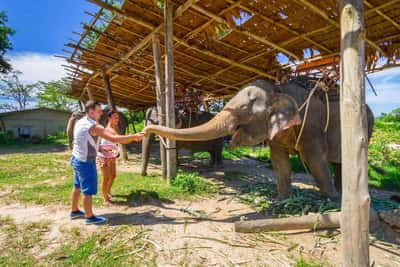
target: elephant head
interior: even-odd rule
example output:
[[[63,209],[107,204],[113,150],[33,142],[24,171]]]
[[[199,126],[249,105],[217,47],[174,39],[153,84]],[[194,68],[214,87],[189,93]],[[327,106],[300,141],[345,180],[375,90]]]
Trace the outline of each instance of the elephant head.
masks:
[[[173,140],[190,141],[198,141],[216,139],[228,135],[232,135],[232,145],[254,145],[262,142],[266,140],[272,140],[276,134],[295,125],[301,124],[301,120],[297,109],[297,105],[294,99],[287,95],[278,93],[278,88],[273,84],[264,80],[258,80],[247,85],[232,98],[226,105],[223,110],[219,113],[210,121],[199,126],[185,129],[173,129],[156,125],[147,126],[144,130],[145,134],[154,133]]]

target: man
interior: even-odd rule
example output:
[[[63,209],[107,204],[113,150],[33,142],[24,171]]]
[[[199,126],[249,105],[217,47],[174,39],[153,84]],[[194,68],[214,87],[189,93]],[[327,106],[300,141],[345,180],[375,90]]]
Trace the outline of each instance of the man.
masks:
[[[144,137],[142,133],[131,135],[120,135],[112,133],[96,122],[102,117],[102,111],[99,103],[94,101],[88,101],[85,106],[86,115],[77,122],[74,128],[73,141],[73,147],[71,161],[74,173],[73,182],[73,187],[71,195],[71,208],[70,219],[85,217],[85,224],[100,224],[106,222],[106,218],[94,215],[92,208],[92,196],[97,193],[97,175],[96,164],[97,142],[98,136],[115,143],[127,144],[134,141],[139,142]],[[78,207],[79,197],[82,192],[83,206],[84,212],[80,211]]]

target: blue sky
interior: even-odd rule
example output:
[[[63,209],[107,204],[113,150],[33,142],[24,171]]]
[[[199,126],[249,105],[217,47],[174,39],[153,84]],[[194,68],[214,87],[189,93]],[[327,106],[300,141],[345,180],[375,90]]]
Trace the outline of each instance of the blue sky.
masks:
[[[62,50],[69,37],[77,40],[78,36],[73,36],[72,31],[81,32],[82,27],[80,22],[87,22],[91,18],[83,12],[86,11],[95,12],[98,7],[84,0],[0,0],[0,10],[5,10],[9,18],[9,25],[17,32],[11,39],[14,49],[7,56],[14,68],[23,72],[22,80],[27,83],[32,83],[38,81],[46,81],[57,80],[64,76],[64,71],[60,64],[64,64],[63,60],[53,56],[56,54],[62,54]],[[367,102],[373,110],[375,115],[379,115],[382,112],[388,112],[397,107],[400,107],[400,68],[395,68],[373,74],[369,76],[378,93],[377,98],[373,95],[367,83],[366,88]]]

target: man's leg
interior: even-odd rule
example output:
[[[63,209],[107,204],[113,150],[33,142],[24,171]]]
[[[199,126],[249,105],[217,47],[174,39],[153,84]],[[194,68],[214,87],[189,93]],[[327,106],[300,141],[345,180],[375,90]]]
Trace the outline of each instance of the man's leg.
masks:
[[[79,206],[79,199],[81,191],[80,187],[79,176],[78,178],[79,173],[78,170],[73,167],[73,188],[71,192],[71,211],[74,212],[78,211],[79,209],[78,204]]]
[[[79,205],[79,199],[81,191],[80,188],[77,188],[73,187],[71,194],[71,211],[74,212],[79,210],[78,203]]]
[[[82,198],[83,200],[83,208],[85,213],[85,217],[88,218],[90,218],[94,216],[92,208],[92,195],[86,195],[84,193]]]

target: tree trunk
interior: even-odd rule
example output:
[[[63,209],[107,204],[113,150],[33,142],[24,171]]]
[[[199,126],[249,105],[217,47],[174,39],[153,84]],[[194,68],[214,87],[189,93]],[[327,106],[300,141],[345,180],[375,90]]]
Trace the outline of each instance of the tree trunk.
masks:
[[[342,193],[342,212],[341,221],[342,243],[342,266],[369,266],[369,216],[370,198],[368,190],[368,142],[365,97],[365,49],[364,44],[365,34],[363,0],[341,0],[340,6],[341,18],[341,74],[340,85],[341,139],[342,169]]]
[[[166,95],[166,125],[171,128],[175,128],[175,104],[174,81],[174,71],[173,69],[174,65],[173,42],[173,8],[172,3],[168,0],[164,2],[164,13],[165,35],[165,73]],[[176,142],[173,140],[167,139],[167,178],[171,179],[175,178],[176,174]]]

